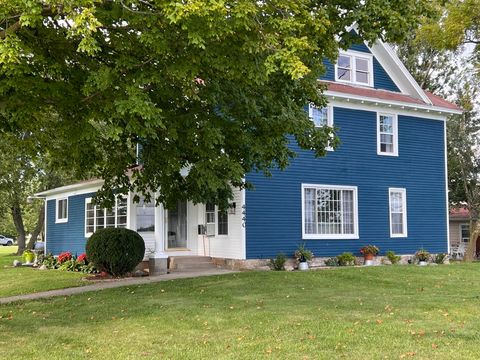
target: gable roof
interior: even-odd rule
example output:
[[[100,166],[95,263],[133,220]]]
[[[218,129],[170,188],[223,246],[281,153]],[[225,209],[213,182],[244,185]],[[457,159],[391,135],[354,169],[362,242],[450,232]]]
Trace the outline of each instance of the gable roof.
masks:
[[[392,101],[399,104],[404,108],[413,107],[414,111],[423,110],[427,112],[434,111],[443,116],[447,114],[462,114],[462,109],[442,98],[422,89],[399,58],[395,50],[388,44],[378,39],[373,45],[369,45],[366,41],[364,44],[370,51],[374,57],[381,65],[400,91],[401,93],[384,90],[379,90],[355,85],[335,86],[341,84],[328,84],[327,96],[332,95],[331,93],[335,93],[350,96],[364,97],[368,99],[376,99],[382,101]],[[349,31],[354,31],[358,34],[356,23],[346,30]]]

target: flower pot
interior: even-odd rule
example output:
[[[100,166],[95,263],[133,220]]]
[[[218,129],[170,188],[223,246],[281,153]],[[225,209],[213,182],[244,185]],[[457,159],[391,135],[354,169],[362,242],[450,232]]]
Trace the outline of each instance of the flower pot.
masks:
[[[419,261],[418,265],[421,266],[427,266],[428,265],[427,261]]]
[[[302,271],[304,271],[308,270],[309,267],[308,262],[300,262],[298,266],[298,269]]]
[[[374,255],[369,253],[370,254],[365,254],[364,257],[365,261],[370,260],[374,260],[375,255],[374,257]]]

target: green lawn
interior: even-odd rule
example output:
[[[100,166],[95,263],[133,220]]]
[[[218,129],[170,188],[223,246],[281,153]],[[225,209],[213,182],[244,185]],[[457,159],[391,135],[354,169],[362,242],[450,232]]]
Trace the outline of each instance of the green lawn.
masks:
[[[100,292],[4,306],[0,307],[0,333],[9,335],[0,339],[2,358],[17,359],[239,359],[478,359],[480,346],[480,263],[432,267],[400,266],[340,269],[304,272],[250,272],[106,290]]]
[[[21,258],[13,255],[17,250],[17,246],[6,247],[0,245],[0,297],[5,297],[9,296],[36,292],[56,289],[70,287],[85,285],[85,282],[80,279],[86,275],[78,273],[59,271],[55,270],[41,271],[31,268],[13,268],[12,264],[15,259]]]

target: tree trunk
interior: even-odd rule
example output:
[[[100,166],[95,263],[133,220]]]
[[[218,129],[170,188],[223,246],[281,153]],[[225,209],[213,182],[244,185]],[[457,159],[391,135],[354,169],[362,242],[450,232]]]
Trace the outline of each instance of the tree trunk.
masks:
[[[18,236],[17,240],[18,248],[17,255],[21,255],[25,249],[25,245],[26,237],[25,231],[22,214],[22,210],[17,200],[11,208],[12,217]]]
[[[478,227],[478,222],[475,220],[470,219],[470,237],[468,245],[465,253],[464,260],[464,261],[469,262],[473,261],[475,259],[476,253],[476,245],[477,239],[480,234],[480,230]]]
[[[45,206],[41,206],[39,210],[38,219],[37,218],[37,223],[31,235],[31,237],[27,245],[27,249],[33,249],[36,241],[37,241],[38,237],[43,230],[44,225],[45,213]]]

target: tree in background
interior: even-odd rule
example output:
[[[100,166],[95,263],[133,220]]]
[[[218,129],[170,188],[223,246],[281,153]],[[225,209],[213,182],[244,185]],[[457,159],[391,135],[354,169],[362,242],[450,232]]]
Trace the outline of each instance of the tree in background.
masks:
[[[474,259],[477,239],[480,234],[478,218],[480,213],[480,170],[478,100],[478,70],[480,65],[479,48],[480,0],[454,1],[438,2],[436,9],[429,18],[425,18],[421,27],[398,46],[400,56],[419,84],[425,89],[444,96],[448,96],[464,109],[464,114],[450,116],[447,122],[448,156],[449,199],[451,207],[467,207],[470,215],[470,239],[464,260],[470,261]],[[474,50],[469,55],[468,47]]]
[[[33,133],[41,145],[31,151],[47,153],[81,175],[87,169],[106,182],[98,198],[107,206],[115,191],[162,189],[157,200],[168,206],[180,200],[216,203],[225,207],[232,196],[232,187],[246,188],[245,174],[255,170],[269,174],[272,168],[284,169],[295,154],[290,145],[293,139],[303,149],[312,149],[318,157],[325,155],[326,144],[332,145],[332,129],[314,127],[304,110],[305,104],[324,105],[317,79],[325,70],[323,59],[336,60],[339,48],[347,48],[356,38],[346,29],[355,23],[362,38],[371,42],[378,38],[396,42],[417,25],[421,14],[428,12],[429,2],[425,0],[384,1],[372,0],[362,2],[350,0],[315,1],[307,0],[245,1],[241,2],[194,0],[186,2],[151,0],[85,0],[79,1],[55,0],[8,0],[0,8],[0,134],[15,131]],[[135,146],[138,142],[143,146],[141,171],[134,169],[130,179],[125,172],[135,161]],[[63,139],[64,147],[51,139]],[[188,175],[182,176],[183,169],[188,169]]]
[[[10,234],[16,234],[18,249],[18,254],[22,254],[25,249],[32,249],[44,227],[45,209],[43,201],[35,201],[29,202],[28,198],[36,192],[61,185],[73,180],[73,177],[64,171],[53,170],[48,157],[39,153],[32,155],[30,149],[36,141],[32,135],[27,133],[7,134],[3,133],[0,138],[0,175],[0,213],[2,217],[0,224],[0,229],[5,229]],[[30,235],[30,241],[26,243],[27,235]]]

